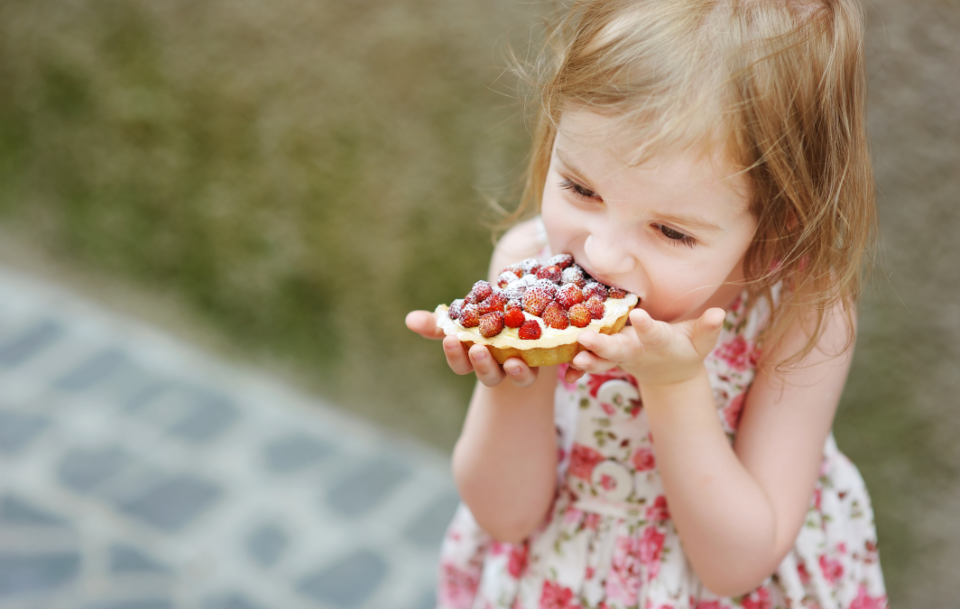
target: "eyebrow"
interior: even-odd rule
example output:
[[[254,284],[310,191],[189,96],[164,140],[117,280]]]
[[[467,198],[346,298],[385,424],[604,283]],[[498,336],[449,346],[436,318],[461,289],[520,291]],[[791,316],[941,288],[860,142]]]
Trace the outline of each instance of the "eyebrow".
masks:
[[[657,216],[662,220],[666,222],[680,225],[694,229],[712,232],[718,232],[722,231],[721,227],[716,224],[696,215],[673,214],[669,213],[658,213]],[[558,146],[556,149],[556,154],[558,159],[571,174],[589,186],[591,182],[583,177],[583,173],[566,156],[562,149]]]

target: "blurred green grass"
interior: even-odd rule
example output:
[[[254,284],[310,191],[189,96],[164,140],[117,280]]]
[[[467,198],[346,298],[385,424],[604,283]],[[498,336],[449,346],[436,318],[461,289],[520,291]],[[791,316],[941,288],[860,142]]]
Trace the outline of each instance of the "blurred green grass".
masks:
[[[71,268],[90,269],[151,290],[171,293],[251,359],[279,362],[335,404],[448,450],[457,436],[472,382],[448,372],[438,347],[406,332],[404,313],[451,300],[484,273],[491,245],[486,194],[511,201],[528,139],[510,80],[501,75],[505,42],[521,50],[543,4],[414,2],[395,3],[282,0],[270,3],[121,0],[6,0],[0,4],[0,223]],[[948,41],[957,15],[931,0],[909,10],[882,0],[890,25],[872,8],[869,50],[873,81],[871,113],[884,225],[889,232],[887,258],[864,302],[857,353],[835,429],[840,446],[861,468],[875,501],[885,571],[894,605],[939,606],[956,584],[940,557],[960,540],[958,524],[948,531],[927,524],[957,486],[956,395],[944,379],[958,361],[956,325],[944,325],[934,303],[954,302],[960,285],[952,241],[925,239],[930,221],[948,235],[960,230],[956,202],[957,126],[929,111],[940,94],[929,86],[952,68]],[[933,259],[939,282],[924,280]]]

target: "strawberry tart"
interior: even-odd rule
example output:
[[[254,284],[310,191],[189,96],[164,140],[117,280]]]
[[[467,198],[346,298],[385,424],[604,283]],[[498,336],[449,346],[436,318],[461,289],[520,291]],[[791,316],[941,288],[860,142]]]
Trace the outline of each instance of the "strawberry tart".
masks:
[[[580,333],[588,329],[607,334],[619,332],[625,325],[629,313],[640,299],[635,295],[596,281],[578,265],[570,254],[560,254],[543,263],[532,258],[506,268],[499,274],[495,286],[484,280],[476,282],[465,298],[456,300],[448,306],[441,303],[436,310],[437,325],[448,335],[455,335],[467,349],[474,344],[487,345],[498,363],[503,364],[509,357],[519,357],[530,367],[548,366],[571,362],[582,347],[577,340]]]

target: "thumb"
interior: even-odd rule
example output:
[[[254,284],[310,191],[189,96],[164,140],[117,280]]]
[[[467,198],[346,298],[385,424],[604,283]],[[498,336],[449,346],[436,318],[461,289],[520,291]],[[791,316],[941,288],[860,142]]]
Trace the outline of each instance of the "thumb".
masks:
[[[714,348],[721,331],[725,317],[725,313],[723,309],[717,308],[711,308],[706,311],[697,319],[693,325],[691,333],[691,341],[695,349],[700,355],[705,356]]]

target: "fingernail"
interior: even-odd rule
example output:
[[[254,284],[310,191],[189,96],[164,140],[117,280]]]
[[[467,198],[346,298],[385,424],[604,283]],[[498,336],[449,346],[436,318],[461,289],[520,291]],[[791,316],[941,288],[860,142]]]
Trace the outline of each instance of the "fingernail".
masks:
[[[519,375],[521,371],[520,371],[519,367],[508,367],[507,369],[507,373],[514,376]]]
[[[487,354],[485,351],[481,351],[476,353],[473,357],[474,360],[479,361],[485,360],[487,356]]]

